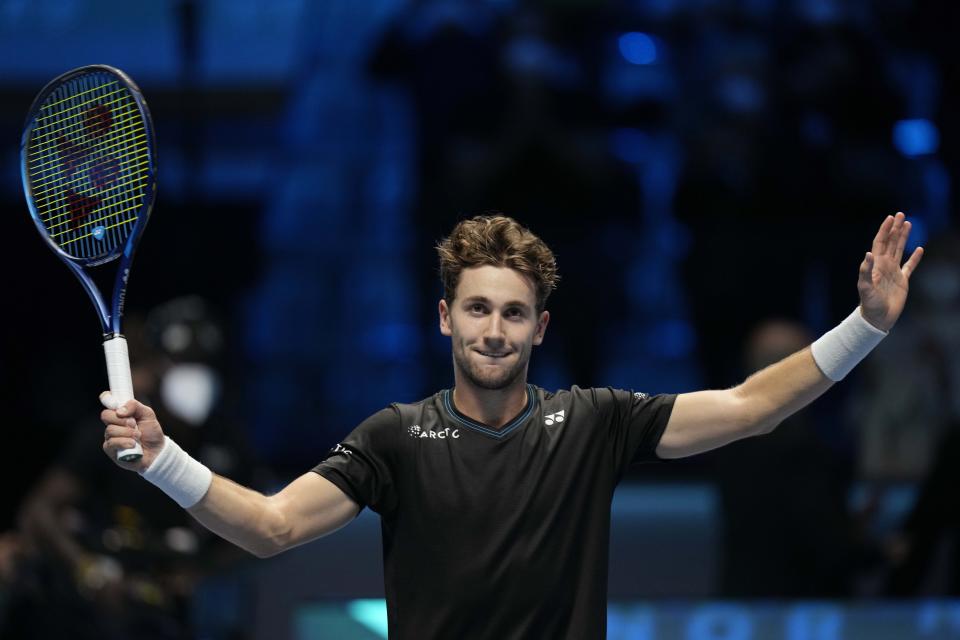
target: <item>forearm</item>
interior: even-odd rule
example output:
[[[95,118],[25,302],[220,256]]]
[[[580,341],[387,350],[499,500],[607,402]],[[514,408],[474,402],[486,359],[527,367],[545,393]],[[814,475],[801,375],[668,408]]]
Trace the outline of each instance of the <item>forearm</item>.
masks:
[[[209,489],[204,497],[195,505],[186,509],[194,518],[214,533],[259,557],[269,557],[285,549],[290,538],[291,531],[282,512],[278,509],[274,499],[240,485],[226,478],[214,475]]]
[[[292,482],[277,494],[268,497],[214,474],[179,448],[174,441],[166,438],[162,451],[142,473],[143,477],[164,491],[202,524],[218,535],[259,557],[267,557],[340,528],[356,516],[361,507],[333,484],[316,473],[307,472]]]
[[[786,418],[803,408],[824,393],[835,383],[823,374],[813,357],[811,349],[807,347],[757,372],[733,389],[743,408],[747,430],[752,434],[768,433]]]
[[[141,471],[142,477],[159,488],[211,531],[257,556],[264,557],[279,552],[278,544],[283,538],[285,515],[270,498],[212,473],[210,469],[190,456],[173,440],[165,436],[159,452],[147,467]]]
[[[842,379],[882,340],[886,332],[874,326],[863,317],[862,309],[858,307],[836,327],[822,336],[810,346],[755,374],[733,391],[742,399],[750,425],[761,433],[770,431],[784,419],[802,408],[825,392],[833,383]]]

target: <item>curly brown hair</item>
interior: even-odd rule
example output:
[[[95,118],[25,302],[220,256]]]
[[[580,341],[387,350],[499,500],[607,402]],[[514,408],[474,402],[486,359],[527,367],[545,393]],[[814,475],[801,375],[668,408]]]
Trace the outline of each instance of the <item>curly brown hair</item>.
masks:
[[[447,238],[441,241],[436,247],[440,260],[440,274],[444,289],[444,297],[449,304],[453,301],[461,273],[466,268],[487,265],[512,268],[529,278],[535,286],[537,312],[543,312],[548,297],[555,288],[559,279],[554,254],[542,240],[512,218],[500,214],[476,216],[459,222]]]

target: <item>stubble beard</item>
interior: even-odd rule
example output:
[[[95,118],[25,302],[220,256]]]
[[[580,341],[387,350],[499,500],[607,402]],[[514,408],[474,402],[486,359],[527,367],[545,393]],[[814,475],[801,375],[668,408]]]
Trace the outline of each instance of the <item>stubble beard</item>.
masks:
[[[510,387],[524,372],[529,359],[529,353],[521,354],[513,366],[508,369],[499,369],[498,374],[483,372],[478,364],[470,360],[464,348],[453,348],[454,366],[465,378],[472,385],[487,390],[500,390]]]

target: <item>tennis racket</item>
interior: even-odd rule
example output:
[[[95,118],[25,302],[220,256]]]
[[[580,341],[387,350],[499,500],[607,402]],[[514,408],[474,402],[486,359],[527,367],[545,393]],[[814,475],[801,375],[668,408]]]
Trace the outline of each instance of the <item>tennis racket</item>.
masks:
[[[134,251],[150,215],[156,191],[153,126],[146,102],[136,84],[120,70],[104,65],[90,65],[66,72],[50,82],[38,94],[29,111],[21,141],[21,173],[25,196],[33,222],[48,245],[76,276],[93,303],[102,325],[107,370],[111,394],[121,404],[134,397],[126,340],[121,331],[124,300]],[[92,277],[92,268],[120,258],[109,307]],[[123,461],[135,461],[143,455],[139,442],[135,448],[118,451],[117,458]]]

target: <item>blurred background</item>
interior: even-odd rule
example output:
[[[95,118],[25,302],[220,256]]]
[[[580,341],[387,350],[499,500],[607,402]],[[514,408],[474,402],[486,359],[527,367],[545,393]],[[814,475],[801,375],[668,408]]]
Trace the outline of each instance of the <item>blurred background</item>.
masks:
[[[770,435],[687,460],[638,467],[619,489],[613,505],[608,637],[651,640],[960,638],[960,428],[960,250],[954,213],[960,158],[959,5],[937,0],[460,0],[142,0],[0,0],[0,188],[12,246],[7,258],[0,375],[5,427],[0,456],[0,635],[4,638],[386,638],[378,520],[368,511],[342,532],[272,560],[258,561],[213,540],[149,485],[118,471],[102,454],[97,394],[107,385],[96,317],[83,291],[31,228],[20,185],[18,138],[32,97],[51,77],[76,66],[101,62],[124,69],[139,83],[152,108],[159,147],[159,197],[132,271],[126,319],[137,395],[157,406],[173,436],[213,469],[263,491],[273,491],[311,467],[363,418],[393,401],[414,401],[452,384],[449,345],[437,332],[436,303],[441,294],[433,246],[461,217],[500,210],[532,227],[556,251],[563,282],[548,304],[554,319],[531,364],[531,381],[546,388],[612,385],[653,393],[724,387],[808,343],[855,308],[857,267],[884,215],[905,210],[928,254],[915,277],[906,313],[891,336],[842,384]]]

